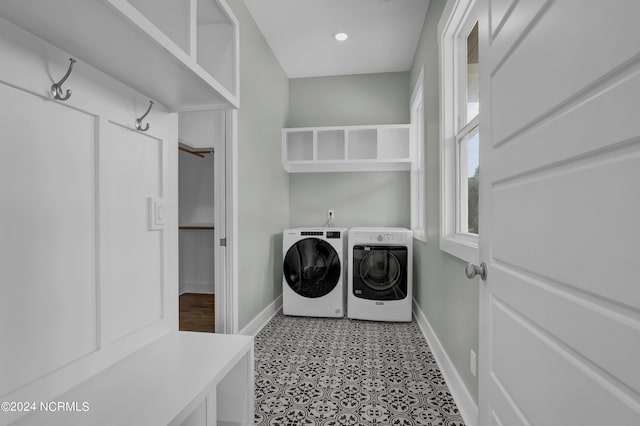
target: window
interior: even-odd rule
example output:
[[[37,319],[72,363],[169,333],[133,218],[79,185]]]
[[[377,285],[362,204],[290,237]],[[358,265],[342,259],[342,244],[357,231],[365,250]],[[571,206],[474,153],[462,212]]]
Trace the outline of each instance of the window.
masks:
[[[463,68],[459,72],[465,76],[465,101],[459,105],[465,114],[460,114],[462,125],[456,136],[456,158],[458,183],[457,188],[457,216],[456,229],[458,233],[478,235],[479,162],[479,76],[478,25],[477,21],[466,38],[466,60]]]
[[[457,176],[459,177],[457,190],[458,194],[457,200],[459,207],[458,209],[457,232],[478,235],[478,212],[479,190],[479,134],[477,124],[472,132],[466,134],[457,144],[458,149],[457,158],[458,167]]]
[[[411,144],[415,159],[412,164],[411,171],[411,226],[414,234],[414,238],[426,242],[426,215],[425,160],[424,151],[425,147],[424,130],[424,68],[418,76],[411,100],[410,108],[411,120],[410,134]]]
[[[479,130],[480,111],[479,100],[479,60],[477,11],[475,0],[458,0],[447,3],[438,27],[440,40],[441,92],[441,225],[440,249],[469,262],[477,263],[479,227],[478,218],[480,165],[479,150],[480,135]]]

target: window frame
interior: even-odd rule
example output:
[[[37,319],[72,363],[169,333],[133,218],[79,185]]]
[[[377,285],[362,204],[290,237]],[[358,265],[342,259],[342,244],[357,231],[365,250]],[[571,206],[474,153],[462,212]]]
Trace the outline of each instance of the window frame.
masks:
[[[413,237],[423,242],[427,242],[427,220],[426,207],[427,203],[426,194],[426,169],[425,146],[425,121],[424,98],[424,66],[419,74],[414,87],[410,102],[410,115],[411,119],[410,130],[410,135],[411,147],[413,154],[413,160],[411,166],[410,178],[411,210],[411,226],[413,233]]]
[[[459,152],[458,143],[471,133],[478,131],[479,121],[479,114],[467,124],[466,110],[467,96],[466,92],[467,80],[466,70],[467,56],[467,38],[478,19],[477,0],[457,0],[448,2],[438,25],[439,56],[440,62],[440,215],[440,249],[445,252],[471,263],[478,264],[479,254],[479,235],[459,231],[459,224],[461,219],[459,198],[460,194]]]

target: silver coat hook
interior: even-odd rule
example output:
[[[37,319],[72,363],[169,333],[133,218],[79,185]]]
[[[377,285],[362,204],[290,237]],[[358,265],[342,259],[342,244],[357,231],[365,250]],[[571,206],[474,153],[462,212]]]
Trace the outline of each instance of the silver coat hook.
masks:
[[[147,110],[141,117],[136,119],[135,124],[137,130],[143,131],[147,131],[150,127],[149,123],[146,123],[146,126],[142,127],[142,121],[149,113],[154,103],[153,101],[149,101],[149,106]]]
[[[62,83],[63,84],[71,73],[76,60],[72,58],[69,58],[70,62],[69,68],[63,78],[59,82],[55,83],[51,86],[51,93],[54,98],[55,99],[63,101],[67,100],[71,95],[71,90],[67,90],[65,95],[63,95]]]

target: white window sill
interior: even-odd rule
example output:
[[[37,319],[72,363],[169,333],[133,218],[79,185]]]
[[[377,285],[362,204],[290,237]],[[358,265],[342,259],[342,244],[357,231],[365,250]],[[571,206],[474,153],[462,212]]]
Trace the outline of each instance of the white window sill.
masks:
[[[477,237],[455,234],[453,235],[448,235],[440,238],[440,249],[445,252],[469,263],[478,264],[479,260],[479,254],[478,239]]]
[[[413,238],[425,243],[427,242],[427,237],[426,230],[424,229],[413,229]]]

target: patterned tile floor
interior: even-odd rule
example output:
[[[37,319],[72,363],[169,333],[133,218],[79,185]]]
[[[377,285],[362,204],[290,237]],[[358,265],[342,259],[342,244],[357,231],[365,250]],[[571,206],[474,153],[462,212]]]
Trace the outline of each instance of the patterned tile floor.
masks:
[[[406,323],[391,323],[338,319],[287,317],[280,313],[273,318],[255,338],[255,383],[256,401],[255,424],[274,426],[315,425],[379,425],[464,426],[462,418],[430,350],[416,322]]]

